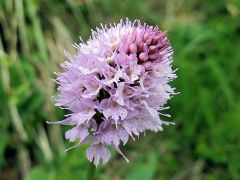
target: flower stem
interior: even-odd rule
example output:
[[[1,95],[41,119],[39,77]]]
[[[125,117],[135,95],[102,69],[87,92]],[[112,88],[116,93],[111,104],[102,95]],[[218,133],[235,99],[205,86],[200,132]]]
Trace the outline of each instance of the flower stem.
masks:
[[[92,162],[91,164],[90,162],[89,167],[87,175],[87,180],[93,180],[95,173],[96,168]]]

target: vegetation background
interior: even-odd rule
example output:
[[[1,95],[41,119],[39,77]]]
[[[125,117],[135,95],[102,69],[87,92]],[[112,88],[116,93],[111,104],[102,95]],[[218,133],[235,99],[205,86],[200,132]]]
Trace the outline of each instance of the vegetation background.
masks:
[[[88,165],[85,155],[86,147],[76,148],[64,154],[64,149],[72,145],[64,140],[64,131],[69,128],[52,125],[46,125],[46,121],[62,120],[64,112],[54,107],[52,96],[56,94],[56,86],[52,80],[56,77],[53,72],[60,71],[59,65],[64,59],[64,49],[74,52],[71,43],[79,41],[79,35],[86,41],[91,32],[90,29],[102,23],[117,22],[122,18],[138,19],[153,25],[159,25],[161,30],[168,30],[168,34],[174,50],[174,67],[179,68],[178,73],[179,78],[172,83],[181,94],[177,95],[167,104],[172,107],[169,111],[176,126],[166,127],[163,133],[149,133],[136,142],[132,141],[125,146],[123,151],[131,161],[128,165],[118,154],[114,153],[110,162],[104,166],[97,168],[96,179],[105,180],[105,179],[118,180],[122,179],[131,180],[172,179],[176,180],[187,179],[206,179],[211,180],[240,179],[240,34],[240,0],[235,0],[124,0],[0,0],[0,146],[0,180],[19,179],[37,180],[74,179],[85,179]]]

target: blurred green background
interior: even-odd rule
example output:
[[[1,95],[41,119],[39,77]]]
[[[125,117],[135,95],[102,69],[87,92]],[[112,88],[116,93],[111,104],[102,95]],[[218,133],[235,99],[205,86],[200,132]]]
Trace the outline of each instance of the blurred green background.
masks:
[[[131,162],[127,164],[122,157],[113,152],[111,160],[104,166],[100,166],[97,170],[96,179],[132,180],[171,179],[177,180],[194,179],[207,179],[211,180],[226,179],[240,179],[240,34],[240,0],[234,0],[101,0],[0,0],[0,180],[17,179],[39,180],[72,179],[85,179],[88,165],[85,155],[86,147],[76,148],[64,154],[64,149],[72,145],[64,140],[64,132],[70,127],[61,127],[57,125],[46,125],[46,121],[55,121],[63,118],[64,112],[54,107],[52,95],[56,95],[56,84],[51,80],[55,78],[54,72],[61,70],[59,65],[64,59],[64,49],[73,52],[72,43],[79,42],[79,35],[86,41],[91,32],[90,29],[102,23],[117,22],[122,18],[138,19],[153,25],[159,25],[161,30],[168,30],[168,34],[174,50],[174,68],[179,68],[178,73],[179,78],[172,83],[181,93],[169,101],[171,109],[165,112],[172,114],[171,120],[176,122],[176,126],[165,127],[165,131],[156,134],[150,132],[135,142],[131,140],[122,150]]]

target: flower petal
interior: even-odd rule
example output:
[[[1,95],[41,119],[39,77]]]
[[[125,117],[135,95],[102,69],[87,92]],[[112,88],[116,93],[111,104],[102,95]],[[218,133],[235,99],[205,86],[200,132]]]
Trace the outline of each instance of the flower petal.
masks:
[[[96,144],[91,146],[87,149],[86,154],[87,157],[90,162],[93,162],[96,167],[98,166],[99,162],[102,158],[103,161],[103,164],[107,163],[109,160],[111,156],[110,152],[103,146],[105,145],[100,144]]]

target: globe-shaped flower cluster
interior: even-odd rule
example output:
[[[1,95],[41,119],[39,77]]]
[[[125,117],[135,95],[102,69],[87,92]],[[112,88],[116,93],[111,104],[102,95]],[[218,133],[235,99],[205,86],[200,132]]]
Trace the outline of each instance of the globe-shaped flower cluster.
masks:
[[[162,121],[159,116],[159,111],[165,108],[164,106],[174,93],[174,89],[167,83],[177,77],[171,66],[173,51],[165,32],[161,32],[157,27],[149,26],[145,24],[142,25],[139,20],[135,20],[133,23],[127,19],[126,21],[120,21],[120,23],[108,26],[104,26],[92,32],[92,36],[86,43],[82,42],[73,46],[77,48],[77,55],[71,55],[66,52],[68,59],[62,65],[64,71],[58,74],[57,80],[59,96],[56,99],[56,106],[70,110],[72,114],[66,115],[68,117],[62,121],[54,122],[65,125],[73,125],[73,128],[69,130],[65,133],[65,138],[72,142],[80,139],[79,143],[72,147],[76,147],[85,143],[90,144],[86,152],[87,158],[97,166],[102,158],[103,163],[109,161],[111,155],[106,146],[109,145],[124,157],[128,161],[119,148],[120,143],[124,145],[128,142],[129,136],[133,139],[148,130],[156,132],[162,129],[162,125],[168,125],[173,123]]]

